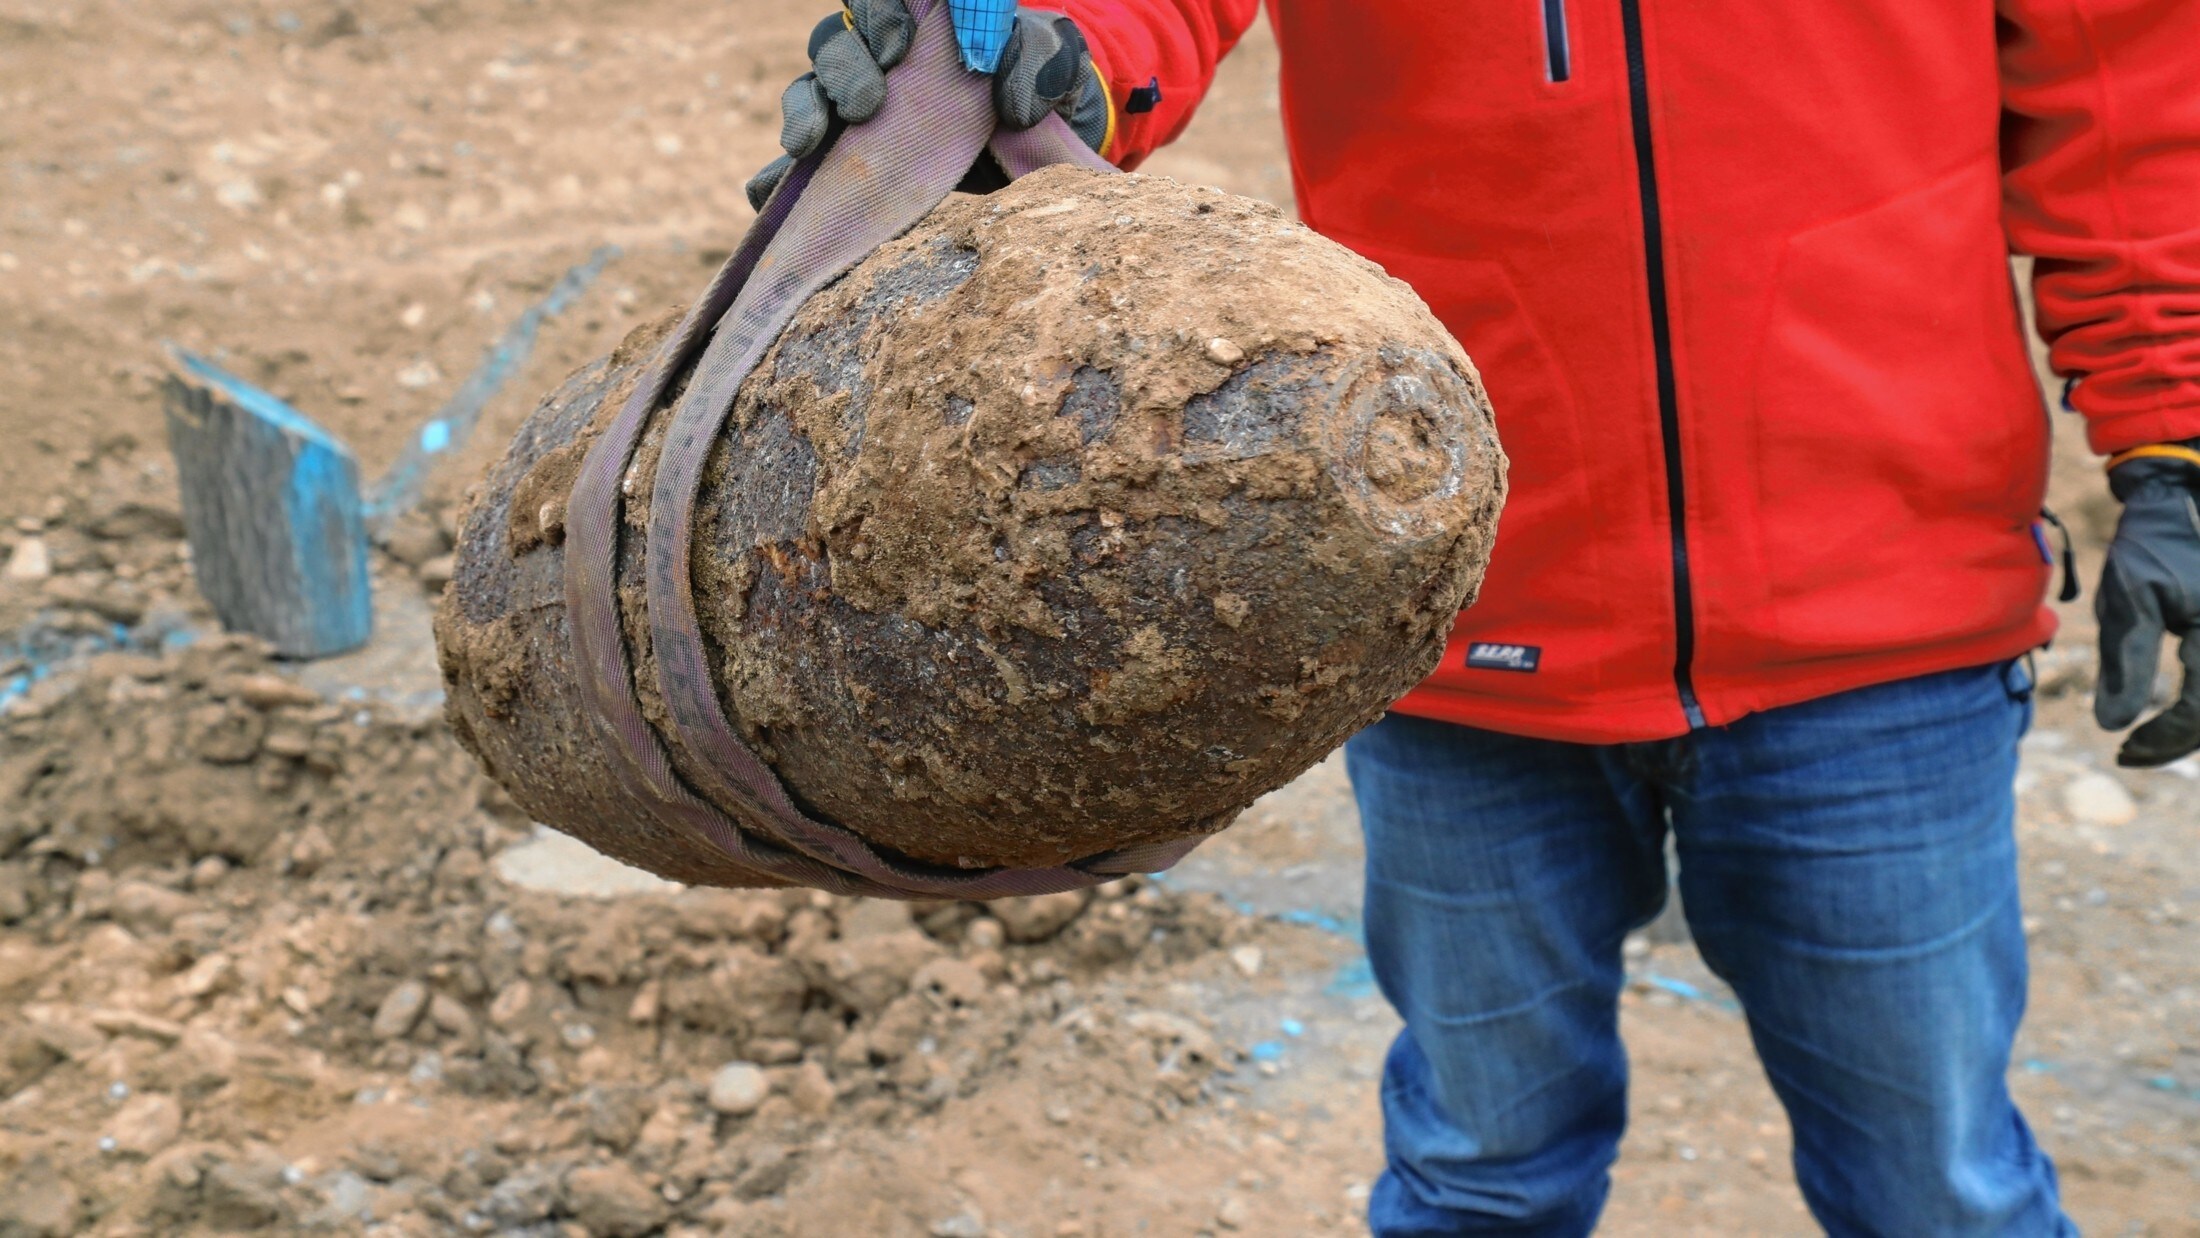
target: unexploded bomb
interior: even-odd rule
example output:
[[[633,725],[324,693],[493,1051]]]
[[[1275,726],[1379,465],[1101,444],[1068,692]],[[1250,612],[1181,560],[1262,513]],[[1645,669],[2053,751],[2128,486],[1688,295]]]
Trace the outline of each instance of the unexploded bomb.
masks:
[[[809,301],[745,385],[707,464],[688,551],[698,613],[723,711],[804,808],[899,857],[948,868],[1050,866],[1126,846],[1209,834],[1367,724],[1434,667],[1453,616],[1479,585],[1505,490],[1505,465],[1482,386],[1465,354],[1408,288],[1269,206],[1164,180],[1055,169],[983,198],[957,197]],[[684,882],[740,883],[719,857],[624,798],[576,688],[564,595],[564,503],[584,455],[647,363],[670,320],[646,326],[544,401],[476,493],[437,627],[454,727],[523,808],[612,855]],[[666,733],[643,591],[649,509],[665,418],[658,416],[626,471],[618,546],[619,611],[642,714]],[[667,741],[673,767],[699,787],[694,755]]]

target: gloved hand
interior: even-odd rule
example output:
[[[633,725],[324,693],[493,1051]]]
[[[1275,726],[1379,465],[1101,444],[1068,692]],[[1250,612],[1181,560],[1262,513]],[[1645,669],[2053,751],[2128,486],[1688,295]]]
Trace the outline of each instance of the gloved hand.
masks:
[[[911,46],[916,23],[903,0],[847,0],[844,13],[828,18],[814,30],[808,47],[814,70],[797,79],[783,96],[781,145],[788,153],[765,168],[746,188],[752,205],[759,210],[796,160],[810,155],[825,143],[835,123],[861,124],[875,116],[886,99],[885,72],[901,62]],[[993,79],[994,104],[1004,126],[1016,130],[1032,129],[1050,113],[1061,113],[1090,148],[1105,154],[1114,110],[1079,29],[1067,15],[1022,7]]]
[[[2164,636],[2178,637],[2184,674],[2181,695],[2169,709],[2133,732],[2119,753],[2119,764],[2138,769],[2166,765],[2200,749],[2200,440],[2128,452],[2111,463],[2111,486],[2126,508],[2109,553],[2096,605],[2100,628],[2102,663],[2096,699],[2096,718],[2105,729],[2120,730],[2134,723],[2149,704]]]

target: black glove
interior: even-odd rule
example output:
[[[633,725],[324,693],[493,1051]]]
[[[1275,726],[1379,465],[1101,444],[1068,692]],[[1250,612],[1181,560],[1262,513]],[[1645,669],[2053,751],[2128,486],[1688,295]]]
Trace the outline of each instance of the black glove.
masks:
[[[2096,718],[2105,729],[2121,730],[2137,720],[2150,701],[2163,638],[2177,636],[2184,673],[2181,695],[2169,709],[2134,731],[2119,753],[2119,764],[2140,769],[2166,765],[2200,749],[2200,439],[2128,454],[2110,469],[2111,486],[2126,507],[2109,553],[2097,602],[2102,658],[2096,701]]]
[[[875,116],[886,99],[885,73],[907,56],[916,25],[903,0],[847,0],[844,13],[827,18],[812,33],[809,48],[814,70],[797,79],[783,96],[781,145],[788,153],[765,168],[746,188],[752,205],[759,210],[796,160],[816,152],[839,124],[861,124]],[[1112,124],[1112,106],[1078,26],[1064,14],[1021,8],[993,80],[994,101],[1003,126],[1016,130],[1031,129],[1051,113],[1062,114],[1088,146],[1103,154]]]

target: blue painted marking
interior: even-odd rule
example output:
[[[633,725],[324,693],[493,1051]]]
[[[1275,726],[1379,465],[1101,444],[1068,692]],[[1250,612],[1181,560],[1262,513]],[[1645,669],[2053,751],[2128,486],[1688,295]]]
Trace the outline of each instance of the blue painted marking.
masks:
[[[1328,995],[1349,1000],[1355,1000],[1369,996],[1377,991],[1371,961],[1363,955],[1339,967],[1324,991]]]
[[[1644,983],[1688,1001],[1705,1004],[1732,1013],[1740,1013],[1740,1005],[1731,999],[1714,996],[1690,983],[1655,973],[1647,973],[1641,978]]]
[[[1296,1038],[1303,1036],[1306,1027],[1297,1019],[1285,1018],[1279,1024],[1280,1029],[1287,1037]]]
[[[300,453],[289,481],[287,510],[289,526],[298,533],[294,541],[295,565],[304,595],[313,602],[312,624],[314,646],[331,652],[364,644],[372,633],[372,609],[367,556],[368,543],[348,454],[314,443]]]
[[[2053,1074],[2059,1070],[2059,1065],[2037,1057],[2025,1059],[2020,1066],[2027,1074]]]
[[[182,365],[196,377],[222,390],[238,407],[287,432],[337,450],[343,450],[338,440],[293,407],[271,394],[223,370],[205,358],[179,348],[174,351]]]
[[[1251,1046],[1250,1055],[1256,1061],[1270,1062],[1280,1060],[1284,1055],[1284,1045],[1273,1041],[1263,1041]]]
[[[1363,927],[1356,917],[1344,917],[1311,909],[1294,909],[1270,916],[1246,898],[1224,895],[1229,905],[1242,915],[1271,918],[1286,923],[1313,928],[1353,940],[1360,948],[1361,954],[1340,966],[1324,989],[1326,995],[1343,1000],[1359,1000],[1378,992],[1370,960],[1366,957]],[[1175,879],[1168,873],[1152,874],[1150,879],[1158,883],[1167,883]]]
[[[621,252],[616,246],[603,246],[565,274],[543,299],[526,310],[489,350],[479,364],[366,495],[366,520],[377,527],[415,505],[437,457],[463,446],[489,403],[526,362],[534,349],[543,323],[565,311]]]
[[[28,664],[0,681],[0,708],[4,708],[62,670],[92,655],[117,649],[153,650],[173,646],[180,636],[186,643],[194,636],[189,630],[174,627],[180,618],[171,612],[157,614],[134,631],[112,624],[106,632],[85,633],[52,627],[50,614],[41,614],[24,628],[0,636],[0,662],[20,662]]]
[[[1293,910],[1281,914],[1278,918],[1286,923],[1314,927],[1333,934],[1346,935],[1350,927],[1346,921],[1328,914],[1309,910]]]
[[[216,389],[264,431],[245,428],[255,439],[269,432],[298,440],[300,448],[283,493],[283,517],[291,533],[296,576],[311,611],[312,641],[317,652],[332,653],[365,644],[372,631],[372,606],[368,570],[368,542],[358,492],[356,467],[349,449],[340,440],[286,402],[187,350],[172,348],[178,363],[189,373]]]

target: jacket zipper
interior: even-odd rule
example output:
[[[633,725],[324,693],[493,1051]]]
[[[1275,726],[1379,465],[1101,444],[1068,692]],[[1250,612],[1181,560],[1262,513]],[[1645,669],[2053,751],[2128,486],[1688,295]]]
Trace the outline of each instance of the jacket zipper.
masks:
[[[1545,41],[1547,80],[1553,83],[1564,83],[1571,78],[1571,58],[1570,35],[1567,22],[1566,0],[1540,0]]]
[[[1687,721],[1692,730],[1708,726],[1692,680],[1696,638],[1691,567],[1687,537],[1685,480],[1682,464],[1677,382],[1674,370],[1661,211],[1653,149],[1640,0],[1621,0],[1632,126],[1642,221],[1668,504],[1676,632],[1675,686]]]

